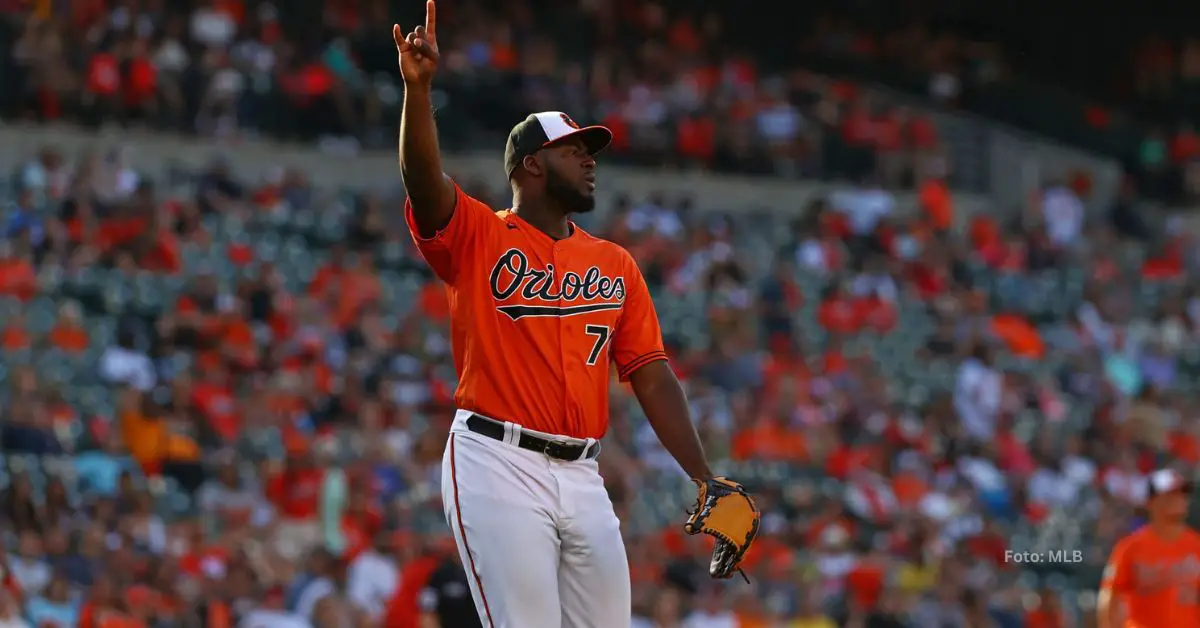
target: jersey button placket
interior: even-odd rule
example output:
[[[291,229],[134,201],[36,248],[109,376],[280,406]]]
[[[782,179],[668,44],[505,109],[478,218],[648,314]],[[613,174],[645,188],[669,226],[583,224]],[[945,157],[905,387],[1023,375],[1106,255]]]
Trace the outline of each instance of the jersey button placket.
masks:
[[[563,389],[561,415],[563,420],[567,420],[568,410],[571,404],[570,395],[573,376],[574,362],[567,350],[570,345],[569,338],[571,322],[569,316],[559,316],[559,336],[558,340],[559,352],[563,377]],[[552,250],[552,259],[555,270],[554,277],[559,293],[559,307],[565,307],[569,304],[563,300],[563,278],[566,272],[563,242],[559,241],[554,244]]]

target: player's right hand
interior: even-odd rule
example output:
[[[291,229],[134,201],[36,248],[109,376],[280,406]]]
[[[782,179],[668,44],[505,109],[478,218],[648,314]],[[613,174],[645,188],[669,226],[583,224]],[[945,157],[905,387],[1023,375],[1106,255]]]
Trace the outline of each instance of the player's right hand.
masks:
[[[427,0],[425,23],[406,35],[398,24],[393,24],[393,36],[398,52],[400,69],[405,84],[425,86],[431,82],[440,58],[436,36],[436,6],[434,0]]]

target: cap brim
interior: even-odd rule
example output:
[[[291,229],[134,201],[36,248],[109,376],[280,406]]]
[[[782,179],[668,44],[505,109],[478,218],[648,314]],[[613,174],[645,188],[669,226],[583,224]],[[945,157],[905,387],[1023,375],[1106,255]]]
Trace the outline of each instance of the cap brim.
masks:
[[[581,128],[544,143],[544,147],[552,147],[573,138],[578,138],[582,140],[590,155],[594,155],[602,151],[611,144],[613,137],[611,130],[603,126],[596,125]]]
[[[1193,493],[1193,487],[1191,483],[1185,481],[1172,486],[1166,489],[1152,491],[1152,495],[1161,495],[1178,493],[1189,494]]]
[[[1149,492],[1151,497],[1155,496],[1176,493],[1182,493],[1189,494],[1193,492],[1193,487],[1192,483],[1173,471],[1162,470],[1152,473],[1149,479]]]

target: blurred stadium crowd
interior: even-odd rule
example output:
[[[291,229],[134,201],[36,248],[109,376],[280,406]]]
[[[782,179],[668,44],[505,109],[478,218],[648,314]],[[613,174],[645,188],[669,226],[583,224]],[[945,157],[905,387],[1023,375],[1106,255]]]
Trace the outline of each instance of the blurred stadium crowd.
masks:
[[[1168,463],[1191,475],[1200,457],[1200,296],[1190,282],[1200,260],[1187,217],[1159,218],[1139,196],[1177,203],[1195,198],[1200,143],[1168,103],[1191,97],[1200,67],[1198,47],[1154,40],[1138,58],[1129,91],[1156,101],[1157,125],[1132,133],[1134,152],[1112,151],[1130,170],[1118,197],[1094,199],[1088,171],[1045,181],[1014,212],[962,213],[951,190],[959,169],[932,112],[995,103],[978,95],[1018,80],[1001,46],[919,29],[874,30],[834,18],[820,19],[795,54],[811,63],[776,69],[745,40],[739,15],[653,3],[586,1],[575,3],[446,3],[442,131],[450,147],[500,149],[497,135],[530,110],[560,109],[604,122],[616,131],[613,162],[852,183],[805,206],[753,214],[697,198],[616,194],[587,226],[628,247],[642,263],[710,456],[760,495],[766,528],[746,568],[753,586],[708,582],[703,544],[681,534],[685,484],[624,389],[616,386],[602,466],[627,534],[639,628],[1089,626],[1092,595],[1109,546],[1137,523],[1147,470]],[[470,627],[472,612],[441,518],[437,485],[455,378],[448,351],[445,297],[408,241],[393,193],[315,187],[304,172],[278,167],[260,181],[219,160],[203,171],[168,173],[133,169],[122,150],[66,155],[49,145],[0,180],[5,240],[0,246],[0,376],[3,380],[0,627]],[[283,3],[201,0],[186,12],[162,0],[3,1],[3,117],[130,126],[243,139],[259,134],[312,141],[338,154],[392,144],[399,95],[386,27],[402,14],[384,2]],[[924,105],[875,86],[890,79],[882,58],[922,77]],[[1090,106],[1077,119],[1097,134],[1130,132],[1133,116]],[[1008,552],[1066,550],[1069,560],[1022,565]],[[505,190],[470,180],[470,192],[503,208]]]
[[[1176,202],[1196,199],[1200,142],[1195,130],[1200,79],[1200,44],[1186,32],[1176,38],[1140,13],[1117,7],[1089,32],[1112,33],[1113,45],[1100,52],[1052,15],[1032,27],[1015,14],[978,9],[942,15],[932,2],[880,3],[858,12],[831,2],[805,3],[792,19],[768,23],[715,2],[605,0],[581,2],[475,0],[446,7],[447,17],[461,27],[446,35],[449,53],[440,84],[444,145],[451,149],[493,145],[528,110],[563,109],[604,122],[615,130],[623,160],[808,178],[862,175],[864,152],[880,153],[883,177],[902,178],[901,154],[915,153],[928,166],[939,139],[929,117],[902,105],[913,98],[945,108],[977,112],[1122,160],[1147,196]],[[269,0],[193,0],[184,4],[153,0],[7,0],[16,15],[29,10],[55,20],[6,20],[0,27],[6,88],[0,95],[0,112],[20,118],[145,126],[225,137],[255,135],[320,140],[332,150],[392,147],[401,91],[390,45],[371,26],[419,16],[401,0],[304,0],[283,5]],[[1164,6],[1162,15],[1186,24],[1191,5]],[[949,177],[960,187],[968,179],[970,154]],[[863,81],[889,87],[887,95],[862,93]],[[940,145],[951,153],[964,141]]]

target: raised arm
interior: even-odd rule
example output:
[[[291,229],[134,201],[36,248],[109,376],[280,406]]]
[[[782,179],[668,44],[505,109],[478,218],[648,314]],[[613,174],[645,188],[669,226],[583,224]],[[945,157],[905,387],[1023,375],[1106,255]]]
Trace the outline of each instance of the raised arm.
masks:
[[[453,183],[443,172],[431,99],[431,83],[440,57],[436,36],[436,6],[434,0],[427,0],[425,24],[405,36],[399,25],[393,25],[393,35],[397,48],[405,90],[399,133],[399,164],[404,185],[410,200],[413,220],[421,237],[430,238],[447,226],[455,209],[456,195]]]

